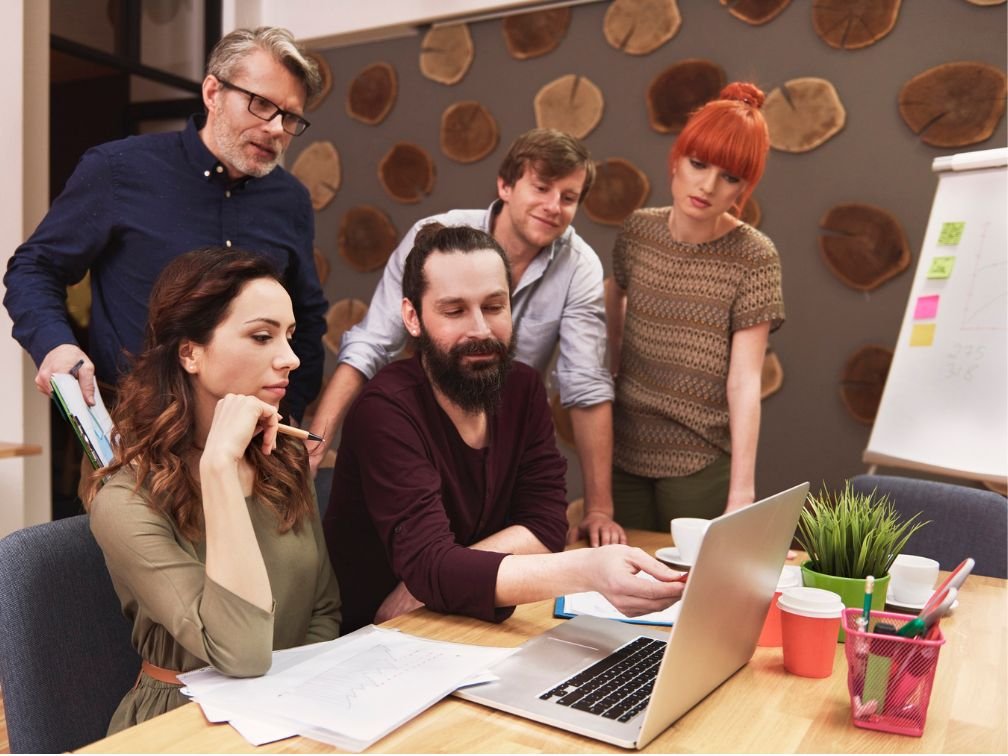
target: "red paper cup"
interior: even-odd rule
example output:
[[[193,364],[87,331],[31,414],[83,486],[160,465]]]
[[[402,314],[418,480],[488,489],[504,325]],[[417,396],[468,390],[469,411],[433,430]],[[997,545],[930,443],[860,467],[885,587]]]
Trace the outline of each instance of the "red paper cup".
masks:
[[[843,603],[837,594],[819,589],[802,587],[784,589],[778,603],[780,610],[783,659],[785,669],[792,674],[814,678],[824,678],[832,675]]]

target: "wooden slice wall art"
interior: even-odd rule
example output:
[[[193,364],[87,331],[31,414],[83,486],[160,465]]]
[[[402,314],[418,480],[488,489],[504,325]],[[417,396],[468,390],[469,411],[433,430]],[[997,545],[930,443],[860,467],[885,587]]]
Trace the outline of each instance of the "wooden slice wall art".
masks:
[[[967,0],[969,3],[980,6],[990,6],[1002,4],[1008,0]]]
[[[789,5],[791,0],[720,0],[722,6],[727,6],[731,15],[751,25],[761,25],[767,23],[775,18]]]
[[[824,232],[819,237],[820,248],[827,267],[846,285],[864,291],[871,291],[909,267],[911,256],[906,236],[899,222],[887,211],[871,205],[856,203],[834,205],[818,223]]]
[[[434,162],[428,152],[421,147],[412,143],[400,142],[393,146],[381,159],[378,169],[379,179],[386,192],[398,202],[410,204],[419,202],[433,191],[436,174]]]
[[[910,79],[902,88],[899,95],[899,111],[906,124],[924,143],[937,147],[958,147],[982,142],[990,137],[1005,112],[1006,76],[999,68],[980,62],[952,62],[933,67]]]
[[[559,45],[566,33],[571,19],[571,10],[568,6],[514,15],[505,17],[502,22],[502,31],[509,54],[515,59],[522,60],[542,56],[552,51]]]
[[[627,216],[637,209],[643,206],[650,192],[650,184],[646,175],[629,161],[621,158],[612,158],[596,164],[596,178],[584,202],[585,210],[590,217],[597,222],[609,225],[620,225]]]
[[[398,232],[390,219],[381,209],[368,205],[359,205],[349,209],[342,218],[338,232],[338,245],[339,253],[351,267],[360,272],[368,272],[382,268],[395,248],[398,240]]]
[[[313,257],[316,270],[320,283],[324,285],[328,278],[330,271],[330,265],[328,260],[317,247],[313,247]]]
[[[603,31],[606,41],[613,47],[631,55],[644,55],[652,52],[674,37],[681,25],[682,19],[675,0],[613,0],[608,8],[603,21]]]
[[[465,23],[432,27],[422,39],[420,57],[420,70],[425,77],[441,84],[450,85],[456,84],[465,76],[474,58],[475,51],[470,33]]]
[[[313,111],[317,109],[330,93],[333,82],[331,70],[327,62],[323,56],[314,52],[309,52],[305,55],[316,64],[321,78],[321,87],[319,92],[307,102],[305,106],[307,111]]]
[[[777,355],[772,349],[768,347],[764,359],[761,372],[761,399],[765,399],[780,390],[783,382],[783,368]]]
[[[348,89],[346,99],[346,111],[349,116],[368,125],[376,125],[382,122],[391,110],[396,100],[398,90],[396,69],[386,62],[378,62],[365,67],[353,80]]]
[[[604,109],[604,100],[601,90],[588,78],[574,74],[569,74],[560,77],[542,87],[534,98],[534,109],[537,126],[544,128],[553,128],[567,133],[579,139],[583,139],[597,126],[601,119]]]
[[[440,136],[440,146],[445,155],[459,163],[472,163],[484,158],[494,150],[499,140],[499,131],[496,121],[488,110],[477,101],[470,100],[455,103],[446,108],[441,117]]]
[[[327,330],[323,337],[323,341],[327,348],[335,354],[339,352],[342,335],[364,318],[368,310],[368,305],[362,301],[357,299],[346,298],[335,302],[329,309],[326,315]]]
[[[840,392],[842,400],[849,413],[859,422],[870,425],[874,422],[893,355],[893,350],[882,346],[870,345],[858,350],[847,360],[841,380]]]
[[[575,447],[572,421],[570,415],[570,410],[562,405],[559,393],[556,393],[551,397],[550,404],[557,437],[571,448]]]
[[[338,152],[330,141],[315,141],[301,152],[291,168],[291,173],[303,183],[309,191],[313,208],[317,211],[327,206],[335,196],[341,185],[341,164]]]
[[[800,153],[815,149],[841,130],[845,124],[846,112],[833,85],[828,80],[812,77],[806,77],[791,80],[770,92],[761,108],[768,125],[772,147],[785,152]]]
[[[718,95],[725,84],[725,74],[722,68],[713,62],[702,59],[687,59],[668,67],[654,78],[648,88],[646,96],[648,119],[652,129],[660,133],[679,133],[692,112]]]
[[[750,196],[739,212],[735,208],[731,208],[729,212],[751,226],[758,228],[762,219],[762,214],[761,207],[754,196]]]
[[[812,14],[813,26],[816,34],[833,48],[852,50],[867,47],[884,37],[893,29],[899,13],[901,0],[814,0]]]

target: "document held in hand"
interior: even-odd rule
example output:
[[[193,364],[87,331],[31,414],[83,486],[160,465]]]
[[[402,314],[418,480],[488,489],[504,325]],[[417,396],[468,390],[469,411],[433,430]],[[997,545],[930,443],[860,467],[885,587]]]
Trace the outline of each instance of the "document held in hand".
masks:
[[[78,382],[71,374],[58,373],[51,376],[52,396],[63,415],[71,425],[92,465],[96,469],[110,463],[113,458],[111,443],[113,428],[111,419],[96,384],[95,389],[95,406],[89,406],[85,401]]]

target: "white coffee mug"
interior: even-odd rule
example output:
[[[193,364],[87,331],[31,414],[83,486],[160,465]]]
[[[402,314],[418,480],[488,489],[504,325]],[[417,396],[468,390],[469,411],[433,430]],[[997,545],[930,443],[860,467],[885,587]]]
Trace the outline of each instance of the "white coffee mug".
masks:
[[[939,572],[939,564],[937,560],[915,555],[899,554],[890,568],[889,598],[895,602],[910,605],[922,605],[931,597]]]
[[[670,524],[671,534],[674,542],[679,551],[680,558],[684,564],[693,565],[698,555],[703,537],[710,524],[710,520],[701,518],[682,517],[671,519]]]

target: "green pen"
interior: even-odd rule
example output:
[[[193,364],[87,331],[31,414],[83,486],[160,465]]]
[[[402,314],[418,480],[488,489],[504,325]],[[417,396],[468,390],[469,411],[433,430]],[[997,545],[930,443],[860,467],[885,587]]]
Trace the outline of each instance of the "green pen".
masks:
[[[865,628],[867,628],[870,618],[870,613],[874,582],[874,577],[870,575],[865,578],[865,584],[863,606],[863,617]]]

